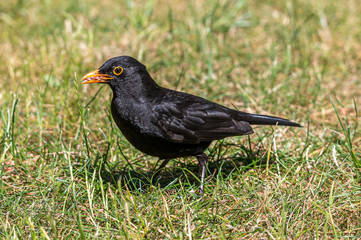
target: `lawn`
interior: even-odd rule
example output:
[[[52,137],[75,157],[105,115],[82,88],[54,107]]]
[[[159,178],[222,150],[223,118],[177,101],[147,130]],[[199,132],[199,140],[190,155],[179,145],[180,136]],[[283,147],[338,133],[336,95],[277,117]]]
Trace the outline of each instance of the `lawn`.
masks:
[[[140,1],[126,0],[118,1],[2,0],[0,5],[0,235],[2,239],[286,239],[361,238],[361,131],[358,125],[361,102],[361,6],[357,0],[326,0],[258,1],[236,0],[182,1],[160,0]],[[130,145],[116,126],[110,114],[111,89],[104,85],[81,85],[81,77],[110,58],[120,55],[133,56],[143,63],[157,83],[165,87],[187,92],[230,107],[249,112],[283,117],[302,124],[303,128],[273,126],[254,126],[255,133],[247,137],[234,137],[214,142],[206,152],[210,156],[204,196],[199,198],[199,170],[196,158],[182,158],[171,160],[155,185],[148,184],[154,170],[160,163],[157,158],[145,155]]]

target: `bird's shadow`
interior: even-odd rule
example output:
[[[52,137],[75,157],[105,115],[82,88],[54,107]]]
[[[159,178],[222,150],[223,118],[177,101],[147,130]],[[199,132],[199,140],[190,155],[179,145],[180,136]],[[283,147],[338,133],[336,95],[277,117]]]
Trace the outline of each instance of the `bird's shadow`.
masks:
[[[146,192],[152,184],[164,188],[178,184],[187,185],[200,185],[200,170],[198,162],[194,158],[174,159],[170,161],[166,167],[162,169],[158,177],[154,179],[154,170],[147,169],[143,168],[135,171],[129,164],[119,171],[119,165],[111,166],[107,163],[106,156],[98,156],[94,162],[88,165],[88,173],[93,174],[96,170],[96,176],[101,176],[102,180],[111,184],[125,188],[131,191]],[[234,172],[244,172],[256,167],[260,167],[273,163],[273,156],[267,159],[266,154],[267,150],[263,148],[256,149],[258,151],[251,150],[241,145],[219,143],[221,144],[212,148],[209,153],[209,160],[207,166],[207,181],[213,179],[220,174],[227,177]],[[228,155],[226,150],[220,155],[220,148],[227,149],[234,146],[238,147],[240,151],[235,151],[235,154]]]

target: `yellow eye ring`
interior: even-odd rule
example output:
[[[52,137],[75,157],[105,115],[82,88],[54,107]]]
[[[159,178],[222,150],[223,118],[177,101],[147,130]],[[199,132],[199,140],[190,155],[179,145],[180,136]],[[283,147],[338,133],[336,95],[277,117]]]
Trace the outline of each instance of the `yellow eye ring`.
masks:
[[[122,74],[123,70],[123,68],[119,66],[118,66],[114,68],[113,73],[118,76],[121,74]]]

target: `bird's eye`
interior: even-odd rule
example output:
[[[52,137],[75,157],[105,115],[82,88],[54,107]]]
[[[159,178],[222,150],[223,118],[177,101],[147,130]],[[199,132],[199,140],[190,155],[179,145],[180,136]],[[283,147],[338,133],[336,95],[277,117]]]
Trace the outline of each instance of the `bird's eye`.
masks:
[[[118,76],[121,74],[122,74],[123,70],[123,68],[119,66],[118,66],[114,68],[113,73]]]

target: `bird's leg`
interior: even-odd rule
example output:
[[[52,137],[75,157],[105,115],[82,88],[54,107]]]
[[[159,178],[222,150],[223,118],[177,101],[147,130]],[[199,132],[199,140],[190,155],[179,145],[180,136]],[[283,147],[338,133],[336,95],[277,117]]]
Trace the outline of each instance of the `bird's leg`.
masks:
[[[204,153],[201,154],[196,156],[201,168],[201,179],[200,192],[202,196],[204,192],[204,181],[206,173],[206,165],[208,160],[208,156]]]
[[[154,173],[152,179],[152,183],[154,178],[154,181],[158,176],[161,171],[166,165],[168,163],[170,159],[164,159],[164,160],[160,166]]]

